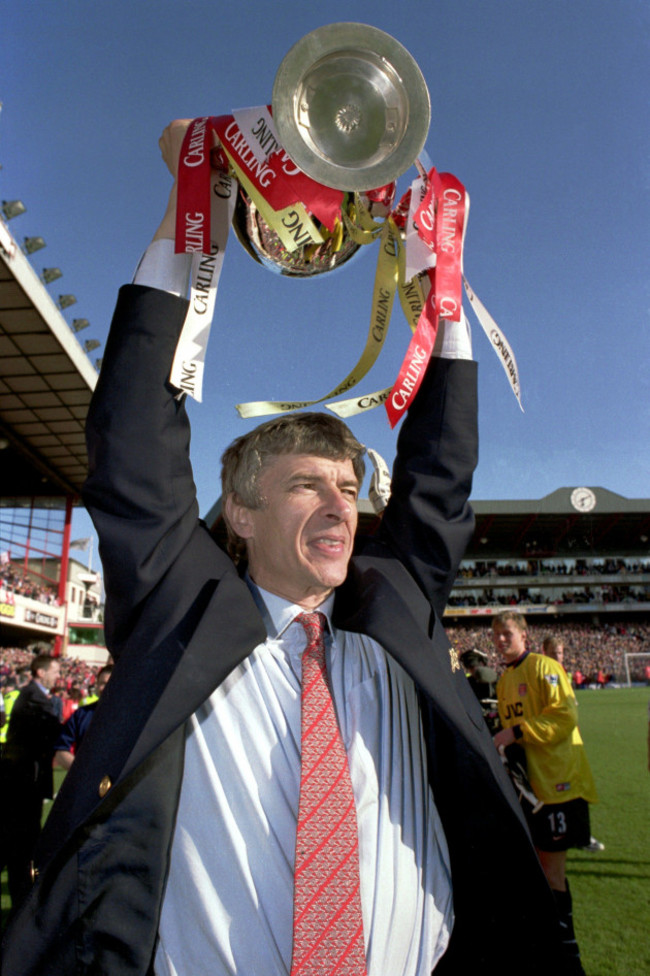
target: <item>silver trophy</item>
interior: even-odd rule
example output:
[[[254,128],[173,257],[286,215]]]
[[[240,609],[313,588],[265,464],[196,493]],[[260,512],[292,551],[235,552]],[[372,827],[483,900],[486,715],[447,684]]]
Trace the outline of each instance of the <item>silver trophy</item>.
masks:
[[[282,147],[302,171],[321,185],[345,191],[343,210],[351,208],[353,192],[362,193],[391,184],[415,162],[426,140],[430,121],[430,98],[422,73],[409,52],[390,35],[374,27],[356,23],[336,23],[316,29],[294,44],[281,63],[274,81],[272,97],[273,118]],[[343,224],[340,236],[324,233],[323,244],[306,246],[288,252],[273,229],[269,227],[250,197],[241,189],[233,221],[235,232],[248,253],[267,268],[283,275],[303,278],[332,270],[349,260],[359,248]]]
[[[319,28],[306,35],[292,47],[281,63],[275,78],[272,97],[273,117],[283,146],[293,160],[306,174],[325,186],[352,191],[361,191],[379,187],[394,181],[412,165],[424,146],[430,124],[430,101],[427,87],[419,67],[407,50],[390,35],[374,27],[357,23],[336,23]]]

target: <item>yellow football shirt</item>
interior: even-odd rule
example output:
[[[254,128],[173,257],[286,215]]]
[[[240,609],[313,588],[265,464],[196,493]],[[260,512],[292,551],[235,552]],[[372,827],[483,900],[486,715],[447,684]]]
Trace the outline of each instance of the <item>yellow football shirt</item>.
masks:
[[[500,719],[504,728],[519,726],[523,735],[519,740],[525,749],[529,779],[537,796],[546,803],[560,803],[581,797],[590,802],[598,801],[595,785],[578,726],[577,703],[564,668],[551,658],[533,653],[528,653],[516,663],[508,667],[497,683],[497,694]]]

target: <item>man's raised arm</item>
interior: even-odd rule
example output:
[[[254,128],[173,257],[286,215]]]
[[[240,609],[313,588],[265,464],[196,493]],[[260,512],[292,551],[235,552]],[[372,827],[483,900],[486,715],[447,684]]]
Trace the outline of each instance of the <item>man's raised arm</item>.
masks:
[[[102,368],[87,418],[89,473],[82,496],[97,529],[104,570],[110,631],[110,607],[120,606],[121,622],[157,584],[197,527],[198,510],[189,454],[190,430],[184,404],[168,380],[176,346],[186,316],[190,255],[174,255],[176,186],[174,182],[164,217],[136,272],[135,283],[121,288],[103,359]],[[176,122],[167,127],[160,141],[163,157],[174,177],[186,122]]]
[[[439,340],[421,386],[400,430],[393,473],[391,498],[383,518],[382,535],[417,581],[432,603],[438,615],[442,615],[461,560],[474,528],[474,516],[468,502],[473,474],[478,458],[477,399],[476,382],[477,364],[471,360],[471,347],[465,323],[441,323]]]

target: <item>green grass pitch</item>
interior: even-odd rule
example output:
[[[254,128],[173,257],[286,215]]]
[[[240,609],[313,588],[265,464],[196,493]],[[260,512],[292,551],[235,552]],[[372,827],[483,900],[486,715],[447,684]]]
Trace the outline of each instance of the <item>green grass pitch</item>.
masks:
[[[587,976],[647,976],[650,972],[650,775],[648,768],[648,706],[650,687],[582,692],[578,694],[580,727],[599,792],[599,803],[591,807],[592,834],[605,844],[605,851],[593,854],[575,850],[568,853],[568,875],[573,895],[574,923]]]

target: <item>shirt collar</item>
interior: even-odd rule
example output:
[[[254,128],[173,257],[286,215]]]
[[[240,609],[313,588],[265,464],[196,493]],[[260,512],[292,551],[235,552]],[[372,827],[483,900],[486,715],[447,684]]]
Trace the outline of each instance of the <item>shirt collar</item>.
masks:
[[[513,669],[519,666],[526,658],[530,652],[526,650],[514,661],[507,664],[506,669]]]
[[[274,639],[280,638],[286,630],[299,614],[305,612],[304,608],[266,590],[258,586],[246,572],[245,579],[255,602],[262,616],[269,638]],[[334,593],[331,593],[323,603],[314,609],[324,614],[327,620],[329,629],[333,634],[333,627],[331,619],[334,602]]]

